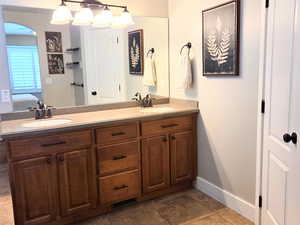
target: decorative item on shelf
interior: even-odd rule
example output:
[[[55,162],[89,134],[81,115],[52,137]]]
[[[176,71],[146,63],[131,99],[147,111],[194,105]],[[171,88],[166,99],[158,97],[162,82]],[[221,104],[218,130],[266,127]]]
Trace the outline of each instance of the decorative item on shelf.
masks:
[[[66,65],[68,68],[72,68],[76,67],[80,65],[80,62],[70,62],[66,63]]]
[[[153,55],[154,55],[155,51],[155,49],[153,48],[151,48],[147,53],[146,57],[147,56],[148,58],[151,53],[151,59]]]
[[[105,27],[124,28],[130,25],[134,24],[132,16],[128,10],[127,6],[116,5],[110,4],[106,4],[96,0],[85,0],[81,1],[73,0],[62,0],[60,5],[54,12],[52,16],[51,24],[61,25],[62,24],[69,24],[73,20],[72,24],[79,26],[86,26],[91,25],[95,27]],[[74,19],[71,12],[71,10],[67,7],[66,3],[80,4],[82,8],[77,12],[75,14]],[[111,8],[119,8],[124,10],[121,15],[114,17],[110,9]],[[94,16],[94,10],[98,13]],[[98,12],[100,8],[101,12]]]
[[[69,48],[64,51],[67,53],[72,53],[77,52],[81,49],[78,47],[74,48]]]
[[[130,74],[135,75],[143,75],[144,71],[144,46],[143,33],[143,29],[134,31],[128,33],[128,41],[129,61],[129,70]]]
[[[84,87],[84,84],[83,83],[79,83],[73,82],[69,85],[79,87]]]
[[[190,52],[191,47],[192,49],[192,44],[193,43],[189,42],[186,44],[181,48],[180,55],[182,55],[182,53],[184,49],[184,48],[188,48],[189,52]]]
[[[48,66],[49,74],[53,75],[54,74],[64,74],[65,72],[64,67],[64,63],[63,54],[48,54]]]
[[[222,4],[218,6],[202,11],[203,23],[203,76],[219,76],[230,75],[239,76],[239,46],[240,10],[240,0],[235,0],[228,3]]]
[[[52,32],[46,31],[45,34],[46,40],[46,44],[47,52],[50,53],[61,53],[63,52],[62,43],[62,33],[60,32]]]

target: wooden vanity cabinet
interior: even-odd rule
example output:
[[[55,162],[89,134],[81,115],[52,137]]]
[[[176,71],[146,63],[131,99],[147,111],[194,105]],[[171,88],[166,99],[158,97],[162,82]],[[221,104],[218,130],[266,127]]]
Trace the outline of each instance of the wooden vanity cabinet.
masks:
[[[196,114],[190,115],[138,121],[76,131],[8,139],[8,157],[10,172],[10,179],[16,225],[58,225],[69,224],[109,211],[114,204],[127,200],[136,199],[140,201],[191,187],[196,175],[197,164],[196,143]]]
[[[164,191],[170,187],[186,183],[190,183],[195,179],[196,173],[196,140],[195,136],[196,132],[196,116],[184,116],[182,117],[177,117],[159,120],[147,121],[142,123],[142,134],[144,137],[142,143],[142,160],[143,182],[143,194],[149,194],[152,192],[157,192]]]
[[[141,159],[139,137],[140,137],[139,126],[139,122],[133,122],[135,123],[130,123],[96,129],[97,156],[98,174],[99,174],[98,179],[99,201],[101,205],[111,205],[123,201],[140,197],[141,195]]]
[[[170,185],[170,161],[169,142],[168,135],[160,135],[143,139],[142,144],[142,160],[143,182],[143,193],[147,193],[168,188]]]
[[[193,159],[194,145],[193,140],[194,140],[192,131],[182,131],[184,132],[180,132],[171,134],[171,140],[170,144],[171,148],[171,182],[173,186],[182,182],[188,181],[193,179]]]
[[[97,195],[96,182],[94,178],[95,170],[93,161],[94,153],[92,147],[92,133],[90,129],[86,131],[70,132],[57,135],[50,135],[19,139],[9,141],[9,155],[11,182],[16,224],[25,225],[51,224],[61,217],[65,217],[75,215],[79,212],[91,209],[96,207]],[[23,152],[20,151],[23,147]]]
[[[85,210],[96,207],[96,192],[94,179],[93,175],[92,158],[91,160],[92,155],[90,153],[91,149],[85,149],[59,154],[57,156],[58,176],[59,194],[60,200],[61,216],[67,216],[80,211]]]
[[[52,163],[51,157],[40,157],[38,158],[16,162],[11,165],[11,169],[13,172],[13,178],[12,191],[14,202],[15,223],[24,225],[45,224],[55,220],[58,213],[57,201],[56,168]]]

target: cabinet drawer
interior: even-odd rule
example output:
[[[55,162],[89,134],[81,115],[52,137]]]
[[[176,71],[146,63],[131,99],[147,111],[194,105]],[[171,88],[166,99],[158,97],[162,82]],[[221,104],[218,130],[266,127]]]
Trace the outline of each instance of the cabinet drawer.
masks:
[[[99,184],[100,200],[101,204],[114,203],[126,200],[133,198],[139,197],[141,192],[141,187],[140,174],[139,170],[134,170],[136,171],[127,172],[119,174],[101,178],[99,180]]]
[[[91,131],[88,130],[84,131],[80,131],[60,134],[45,136],[28,138],[19,140],[10,141],[9,144],[10,158],[15,159],[27,157],[31,157],[37,155],[45,155],[57,152],[64,150],[73,149],[77,149],[90,146],[92,143],[92,138]]]
[[[118,142],[118,141],[132,138],[136,138],[138,134],[138,128],[137,123],[130,123],[132,124],[127,124],[118,126],[102,128],[97,129],[96,132],[96,138],[97,144],[104,145],[104,144],[108,144]]]
[[[130,142],[119,144],[113,145],[99,149],[97,150],[98,158],[98,169],[100,176],[103,176],[121,172],[131,170],[137,169],[139,168],[140,160],[140,156],[139,145],[137,141],[133,141],[135,142]]]
[[[143,136],[148,135],[152,135],[157,133],[168,132],[172,132],[178,130],[192,129],[193,125],[192,122],[193,120],[191,116],[187,116],[183,117],[177,117],[165,119],[158,120],[152,121],[147,121],[142,123],[142,134]]]

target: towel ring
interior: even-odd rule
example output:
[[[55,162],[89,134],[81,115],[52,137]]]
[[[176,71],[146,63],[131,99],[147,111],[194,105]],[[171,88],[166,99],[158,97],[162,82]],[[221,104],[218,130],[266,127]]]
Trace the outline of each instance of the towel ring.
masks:
[[[151,57],[155,52],[155,50],[156,49],[152,48],[148,51],[147,56],[148,57],[150,53],[152,54]]]
[[[192,48],[192,44],[193,43],[189,42],[188,43],[184,45],[181,49],[180,53],[181,55],[183,50],[186,46],[189,50]]]

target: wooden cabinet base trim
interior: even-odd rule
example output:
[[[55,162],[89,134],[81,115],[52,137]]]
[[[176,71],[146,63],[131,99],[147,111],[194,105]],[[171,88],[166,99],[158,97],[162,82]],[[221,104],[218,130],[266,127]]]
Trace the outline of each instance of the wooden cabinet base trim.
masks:
[[[137,201],[141,202],[144,201],[149,200],[166,195],[182,191],[187,190],[193,188],[193,182],[183,182],[185,183],[178,184],[170,187],[166,189],[156,191],[149,193],[144,194],[139,198],[137,198]]]

